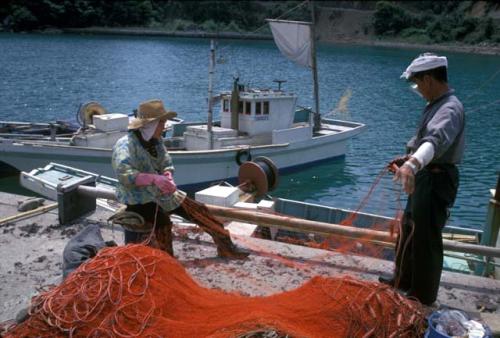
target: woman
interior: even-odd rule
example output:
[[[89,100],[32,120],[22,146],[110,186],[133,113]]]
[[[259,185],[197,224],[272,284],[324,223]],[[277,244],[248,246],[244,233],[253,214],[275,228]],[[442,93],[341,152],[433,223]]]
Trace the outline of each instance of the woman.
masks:
[[[127,206],[125,211],[134,212],[142,216],[145,222],[142,226],[125,230],[125,243],[135,243],[142,242],[151,236],[153,230],[156,242],[151,242],[152,246],[158,247],[173,256],[171,214],[178,215],[201,226],[204,231],[211,235],[218,248],[218,255],[222,257],[240,259],[247,257],[248,253],[237,248],[232,242],[228,231],[224,229],[222,223],[212,216],[204,205],[186,197],[185,193],[177,189],[173,177],[174,169],[171,158],[164,145],[162,138],[162,134],[166,120],[175,117],[177,113],[166,110],[161,100],[150,100],[140,104],[137,113],[137,117],[130,122],[128,134],[117,141],[113,150],[112,165],[119,182],[116,191],[118,200]]]

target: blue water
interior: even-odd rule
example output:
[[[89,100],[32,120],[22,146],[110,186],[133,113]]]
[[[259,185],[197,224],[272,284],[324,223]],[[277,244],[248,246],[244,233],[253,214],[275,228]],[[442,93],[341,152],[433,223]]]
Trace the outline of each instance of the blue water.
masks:
[[[100,102],[111,112],[131,112],[142,100],[160,97],[186,121],[205,119],[207,103],[209,40],[179,38],[12,34],[0,34],[0,120],[38,121],[73,119],[80,104],[92,100]],[[333,109],[347,88],[353,90],[347,113],[332,115],[337,118],[363,122],[369,130],[352,141],[345,159],[334,161],[281,177],[280,187],[272,195],[345,208],[355,209],[365,197],[386,162],[403,152],[405,143],[414,133],[424,102],[410,91],[406,83],[398,78],[408,63],[421,51],[389,48],[340,45],[319,46],[318,54],[321,110],[327,112]],[[461,185],[450,223],[457,226],[481,228],[485,221],[489,192],[496,184],[500,160],[499,142],[500,130],[500,75],[492,77],[500,68],[500,57],[453,53],[446,53],[449,59],[450,83],[464,103],[467,119],[467,150],[461,169]],[[239,76],[242,83],[258,87],[275,87],[274,78],[287,80],[283,87],[299,95],[299,105],[312,106],[312,84],[310,72],[283,58],[272,41],[249,41],[223,40],[218,43],[218,59],[224,59],[216,66],[215,91],[231,88],[233,76]],[[389,176],[385,176],[376,187],[363,210],[392,216],[405,199],[398,199],[398,186],[393,184]],[[1,188],[8,187],[4,180]]]

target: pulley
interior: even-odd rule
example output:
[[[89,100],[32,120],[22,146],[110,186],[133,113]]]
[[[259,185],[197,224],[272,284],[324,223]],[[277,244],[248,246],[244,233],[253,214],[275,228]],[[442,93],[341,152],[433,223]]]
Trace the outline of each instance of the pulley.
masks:
[[[257,198],[263,196],[268,192],[274,190],[277,186],[279,182],[279,174],[278,169],[271,159],[263,156],[259,156],[252,161],[249,161],[242,163],[239,169],[239,185],[240,189],[248,193],[254,194]]]
[[[106,110],[102,105],[97,102],[92,101],[84,104],[81,106],[78,112],[78,121],[82,126],[86,127],[91,124],[93,124],[93,116],[96,115],[102,115],[107,114]]]

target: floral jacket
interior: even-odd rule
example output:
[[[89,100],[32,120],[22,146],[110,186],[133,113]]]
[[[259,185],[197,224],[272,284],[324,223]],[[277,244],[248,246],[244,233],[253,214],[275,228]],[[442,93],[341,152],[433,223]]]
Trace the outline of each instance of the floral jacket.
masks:
[[[140,173],[147,173],[162,174],[167,170],[173,173],[174,167],[170,156],[161,139],[156,148],[158,156],[156,158],[150,155],[148,151],[142,146],[139,139],[133,132],[129,132],[128,134],[117,141],[113,149],[112,160],[112,166],[118,180],[116,191],[117,198],[119,202],[130,205],[143,204],[150,202],[155,202],[166,212],[176,209],[183,201],[186,195],[185,193],[179,190],[170,195],[162,194],[160,190],[154,185],[140,187],[135,185],[135,178]]]

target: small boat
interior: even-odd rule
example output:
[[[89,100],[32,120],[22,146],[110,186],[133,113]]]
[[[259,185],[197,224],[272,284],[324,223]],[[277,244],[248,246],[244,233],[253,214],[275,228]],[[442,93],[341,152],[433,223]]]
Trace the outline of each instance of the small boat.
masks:
[[[239,219],[245,224],[245,230],[239,229],[240,234],[295,244],[318,247],[393,260],[394,253],[393,244],[389,241],[368,236],[360,240],[356,235],[349,236],[329,233],[324,224],[342,225],[348,228],[368,229],[391,233],[399,221],[391,217],[288,199],[278,198],[251,203],[246,200],[242,203],[238,203],[238,199],[222,201],[221,195],[217,195],[216,204],[228,206],[235,210],[244,210],[268,213],[286,219],[286,227],[279,220],[271,226],[259,226],[245,218]],[[42,168],[33,168],[28,172],[21,172],[20,182],[23,187],[49,199],[59,201],[59,217],[69,221],[95,209],[95,198],[87,199],[92,195],[87,192],[77,198],[72,195],[80,185],[94,186],[100,196],[96,202],[100,206],[111,211],[115,211],[122,206],[113,197],[117,182],[114,178],[104,176],[55,163],[51,163]],[[484,257],[479,254],[485,252],[482,248],[493,247],[497,258],[500,253],[495,248],[499,248],[498,231],[493,215],[498,202],[496,192],[491,190],[491,198],[488,208],[490,214],[485,223],[483,229],[473,229],[446,225],[443,231],[445,249],[443,266],[444,270],[484,276],[489,274],[499,276],[498,264],[492,259]],[[304,220],[321,223],[320,227],[315,227],[310,223],[304,228],[291,220]],[[225,214],[230,219],[238,219],[233,216]],[[72,201],[65,206],[66,201]],[[259,222],[265,222],[260,217]],[[500,184],[500,177],[496,184]],[[224,184],[225,189],[229,186]]]
[[[166,125],[165,144],[171,155],[176,169],[175,178],[178,185],[184,190],[193,191],[204,185],[225,180],[231,180],[242,162],[250,160],[254,157],[262,156],[271,157],[281,172],[296,170],[335,158],[343,157],[347,151],[349,140],[363,131],[366,126],[361,123],[325,118],[319,114],[316,63],[310,23],[271,20],[272,30],[278,32],[276,42],[281,51],[279,39],[285,29],[300,30],[305,38],[295,46],[303,58],[304,46],[308,47],[306,64],[291,58],[300,64],[311,67],[314,80],[315,109],[297,108],[297,96],[282,89],[281,84],[285,81],[278,80],[278,89],[248,88],[239,84],[238,78],[234,80],[233,89],[219,94],[221,121],[212,121],[214,98],[212,94],[212,76],[215,63],[215,52],[213,40],[211,46],[208,110],[208,122],[188,123],[181,120],[171,121]],[[73,133],[60,135],[56,132],[34,137],[7,132],[0,135],[0,161],[20,171],[26,171],[36,167],[43,167],[51,161],[106,176],[114,176],[111,166],[112,147],[118,139],[126,134],[130,116],[118,113],[108,114],[104,108],[94,101],[81,107],[77,116],[82,127]]]

